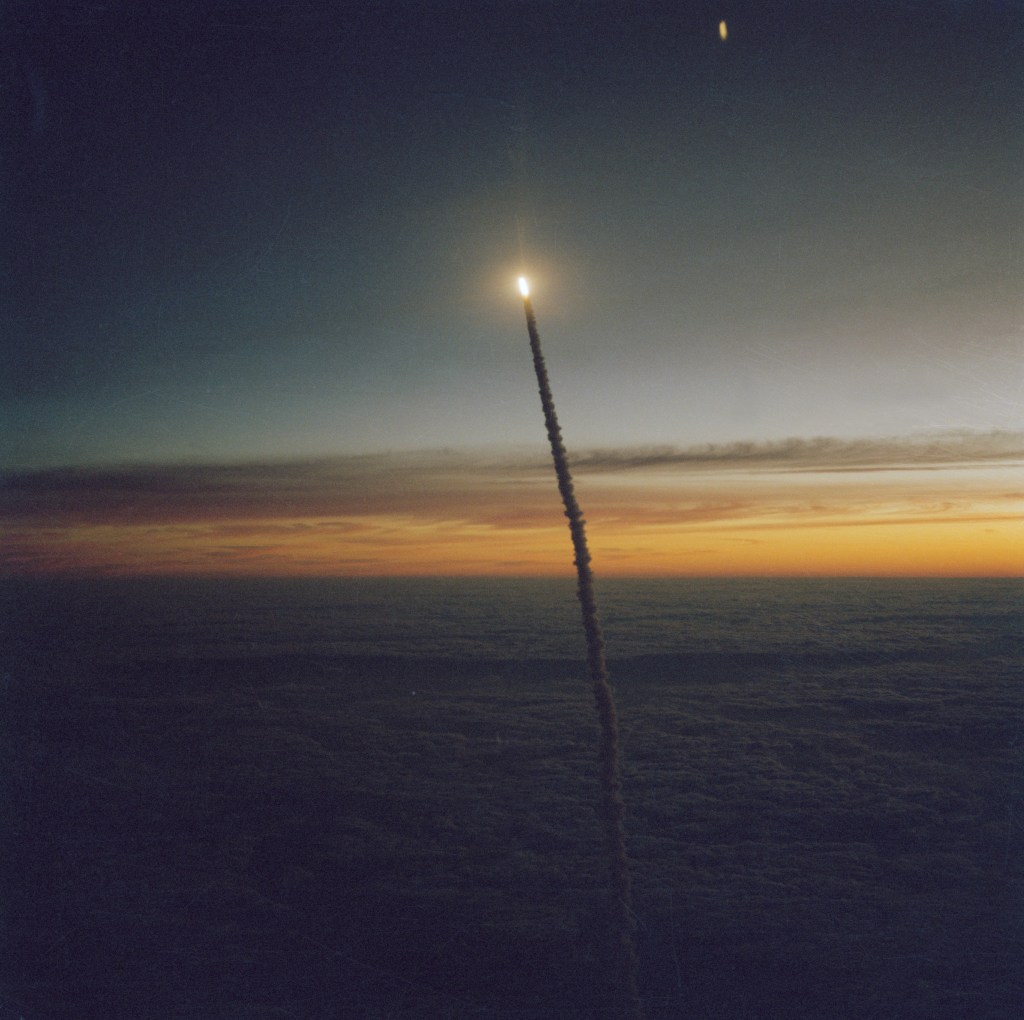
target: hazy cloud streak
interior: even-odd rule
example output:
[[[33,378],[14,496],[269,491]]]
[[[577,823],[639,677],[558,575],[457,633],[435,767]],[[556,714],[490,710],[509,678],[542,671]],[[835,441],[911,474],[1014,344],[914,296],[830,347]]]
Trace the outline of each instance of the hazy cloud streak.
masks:
[[[620,470],[662,468],[696,469],[739,468],[755,471],[797,471],[820,472],[910,470],[997,464],[1024,464],[1024,434],[1005,431],[981,433],[950,431],[937,436],[852,439],[818,437],[809,439],[793,438],[770,442],[740,442],[679,448],[667,447],[607,449],[587,452],[574,458],[577,467],[592,470]]]
[[[156,521],[249,517],[346,515],[413,512],[448,517],[478,517],[480,511],[507,501],[509,489],[514,490],[513,510],[501,516],[514,518],[520,510],[528,523],[534,523],[531,508],[538,496],[547,503],[547,461],[543,455],[486,451],[457,452],[427,451],[410,453],[239,463],[140,465],[14,471],[0,477],[0,517]],[[878,472],[1013,467],[1024,465],[1024,434],[1009,432],[951,433],[925,439],[795,439],[764,443],[750,442],[682,448],[628,448],[587,451],[573,459],[578,475],[593,477],[595,487],[606,476],[621,473],[623,482],[643,488],[651,476],[684,478],[708,471],[733,470],[752,474]]]
[[[3,563],[16,570],[63,569],[78,557],[132,569],[207,570],[214,559],[249,569],[257,546],[273,554],[266,559],[274,571],[312,571],[320,558],[323,571],[487,572],[485,546],[498,540],[508,557],[493,569],[558,572],[560,534],[550,482],[550,459],[541,451],[504,450],[432,451],[270,462],[136,465],[9,472],[0,479],[0,523],[5,533]],[[731,534],[764,540],[771,533],[830,531],[872,552],[874,527],[899,527],[917,540],[943,526],[950,542],[961,544],[967,527],[977,540],[987,530],[984,572],[1014,570],[1012,530],[1024,516],[1024,487],[1020,485],[1021,433],[982,433],[950,433],[924,439],[806,440],[693,448],[596,450],[584,455],[575,473],[606,561],[611,548],[620,551],[615,570],[680,569],[688,563],[698,537]],[[228,555],[240,540],[253,550],[251,556]],[[958,571],[973,570],[965,546]],[[929,571],[923,545],[917,570]]]

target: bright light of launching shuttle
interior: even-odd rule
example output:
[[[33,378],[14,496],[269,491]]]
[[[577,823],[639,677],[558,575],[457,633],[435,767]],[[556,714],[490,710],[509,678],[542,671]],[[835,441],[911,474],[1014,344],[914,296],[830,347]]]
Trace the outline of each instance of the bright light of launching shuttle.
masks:
[[[525,298],[529,296],[529,285],[527,279],[521,275],[518,279],[518,284],[521,295]]]
[[[728,30],[727,25],[725,20],[721,20],[719,24],[719,33],[721,41],[726,41],[728,36]]]

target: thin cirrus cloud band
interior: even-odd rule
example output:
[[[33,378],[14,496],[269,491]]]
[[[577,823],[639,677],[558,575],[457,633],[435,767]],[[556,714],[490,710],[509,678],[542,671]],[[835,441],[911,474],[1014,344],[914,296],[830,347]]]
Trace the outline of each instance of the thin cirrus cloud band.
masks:
[[[550,458],[534,451],[417,452],[255,463],[137,465],[8,472],[0,492],[0,518],[7,532],[6,569],[30,573],[258,573],[281,574],[563,573],[564,520],[552,492]],[[1017,472],[1024,461],[1024,434],[950,432],[925,438],[792,440],[680,448],[630,448],[581,451],[572,464],[585,500],[597,573],[826,574],[1019,574],[1024,567],[1019,538],[1024,496]]]

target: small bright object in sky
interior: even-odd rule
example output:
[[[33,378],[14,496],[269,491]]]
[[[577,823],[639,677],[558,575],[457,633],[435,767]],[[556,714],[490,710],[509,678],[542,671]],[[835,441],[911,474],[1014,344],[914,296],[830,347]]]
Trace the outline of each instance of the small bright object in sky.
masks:
[[[721,20],[719,24],[719,34],[722,41],[726,41],[728,36],[728,32],[727,25],[725,20]]]
[[[527,279],[521,275],[518,279],[518,284],[520,292],[524,298],[529,296],[529,285]]]

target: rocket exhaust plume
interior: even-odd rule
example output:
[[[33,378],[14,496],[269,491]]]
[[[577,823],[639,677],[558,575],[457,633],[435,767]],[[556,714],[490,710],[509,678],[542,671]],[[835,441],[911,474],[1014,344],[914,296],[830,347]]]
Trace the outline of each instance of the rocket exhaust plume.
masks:
[[[569,524],[578,581],[578,594],[587,646],[589,671],[600,724],[599,773],[601,796],[599,811],[604,833],[615,903],[617,964],[624,1016],[641,1020],[643,1013],[637,988],[630,870],[622,818],[623,806],[619,773],[618,720],[606,665],[603,638],[598,617],[584,518],[576,498],[566,450],[562,440],[526,278],[519,276],[518,285],[522,296],[534,365],[559,489]]]

